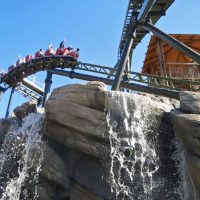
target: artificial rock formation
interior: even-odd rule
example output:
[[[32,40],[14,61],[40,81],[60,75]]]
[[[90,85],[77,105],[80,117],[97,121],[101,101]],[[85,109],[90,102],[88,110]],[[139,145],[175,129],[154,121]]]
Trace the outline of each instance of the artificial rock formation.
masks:
[[[95,82],[84,84],[77,84],[64,86],[54,90],[48,100],[45,107],[45,121],[43,126],[44,130],[43,136],[44,144],[40,144],[43,149],[43,158],[38,180],[38,190],[39,200],[48,200],[52,199],[59,200],[101,200],[116,199],[116,193],[119,199],[129,199],[124,190],[128,187],[133,191],[133,199],[147,199],[150,197],[144,195],[153,195],[153,200],[158,200],[178,199],[177,195],[174,191],[176,190],[178,175],[171,175],[176,173],[175,161],[172,159],[172,155],[175,150],[174,141],[174,134],[169,111],[172,109],[177,102],[171,102],[166,98],[156,97],[152,95],[142,94],[129,94],[117,92],[107,91],[103,83]],[[151,145],[155,147],[157,158],[155,158],[155,162],[159,163],[159,169],[153,174],[152,179],[161,187],[153,190],[152,194],[144,194],[145,184],[142,179],[142,176],[146,178],[147,184],[152,177],[147,175],[158,168],[154,162],[154,155],[153,151],[149,154],[146,152],[141,157],[142,151],[146,148],[151,148]],[[112,173],[119,172],[121,176],[113,175],[121,182],[117,187],[124,184],[125,187],[119,192],[111,190],[112,186],[110,181],[111,173],[111,162],[112,158],[114,163]],[[20,122],[27,114],[28,110],[35,112],[35,108],[25,110],[23,106],[15,110],[19,111],[16,115]],[[114,147],[119,151],[119,155],[123,160],[123,164],[118,161],[116,157],[110,158]],[[116,132],[120,142],[111,139],[112,130]],[[147,114],[149,118],[144,128],[140,126]],[[143,133],[149,143],[149,147],[143,144]],[[148,154],[146,161],[142,164],[145,154]],[[130,140],[137,141],[131,147]],[[143,175],[139,173],[144,168]],[[130,173],[127,173],[127,169],[130,169]],[[134,175],[129,177],[132,172]],[[7,130],[6,126],[3,131]],[[141,104],[139,108],[137,104]]]
[[[195,188],[194,189],[196,197],[193,198],[198,199],[200,199],[200,172],[199,174],[200,166],[200,112],[200,94],[195,92],[180,92],[180,109],[172,112],[174,128],[176,133],[183,143],[183,144],[185,148],[185,153],[186,165],[188,169],[189,174],[191,177],[192,184]]]
[[[46,127],[45,134],[47,137],[50,145],[66,164],[66,170],[71,183],[68,189],[65,189],[67,195],[68,191],[70,198],[74,200],[85,199],[92,199],[96,200],[105,199],[116,199],[115,194],[111,192],[111,187],[108,180],[110,176],[110,153],[111,153],[109,133],[110,129],[106,117],[107,111],[105,111],[108,98],[111,98],[116,92],[106,91],[104,84],[97,82],[92,82],[87,84],[79,84],[63,86],[54,90],[48,100],[45,107],[46,119]],[[155,177],[162,176],[167,184],[163,186],[163,199],[166,199],[167,193],[175,188],[175,184],[176,176],[170,177],[175,169],[175,164],[169,154],[172,154],[172,142],[174,136],[169,113],[165,115],[165,108],[153,108],[151,117],[155,123],[151,125],[155,130],[155,135],[148,139],[157,138],[160,144],[156,147],[161,163],[160,170],[158,170]],[[120,137],[125,139],[120,145],[126,156],[129,157],[132,151],[129,146],[127,149],[125,140],[131,136],[124,131],[123,118],[119,104],[112,101],[112,113],[113,119],[117,121],[119,130],[117,130]],[[169,105],[170,109],[174,109],[168,99],[155,97],[152,95],[139,94],[145,100],[157,103],[163,103],[163,105]],[[123,94],[120,98],[127,98],[127,107],[134,116],[135,104],[134,99],[137,95],[128,94],[123,97]],[[160,198],[161,193],[155,190],[155,200]],[[149,130],[149,135],[152,135],[151,130]],[[170,145],[165,145],[167,140]],[[135,151],[139,151],[137,146]],[[130,114],[130,120],[133,120]]]
[[[53,138],[59,142],[66,145],[68,147],[77,149],[84,152],[100,158],[105,156],[108,157],[109,155],[109,149],[108,140],[109,142],[108,128],[107,126],[104,112],[105,94],[104,85],[95,83],[97,84],[79,85],[71,85],[56,89],[55,89],[47,102],[45,107],[47,123],[46,126],[46,135],[51,138]]]

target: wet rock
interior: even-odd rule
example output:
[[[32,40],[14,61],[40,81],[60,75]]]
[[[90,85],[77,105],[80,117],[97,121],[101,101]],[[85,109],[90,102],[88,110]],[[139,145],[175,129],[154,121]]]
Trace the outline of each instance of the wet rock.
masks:
[[[66,146],[94,156],[100,158],[105,157],[105,158],[109,156],[110,154],[110,148],[109,143],[107,143],[103,141],[97,139],[83,134],[77,130],[68,128],[64,126],[61,126],[58,124],[49,120],[46,125],[46,130],[45,134],[50,138],[55,140],[62,144],[66,145]]]
[[[8,132],[12,124],[14,123],[15,119],[16,118],[8,118],[4,119],[0,119],[0,144],[3,143],[5,136]]]
[[[61,158],[52,148],[47,145],[44,145],[43,160],[42,159],[41,173],[40,175],[47,180],[53,184],[54,184],[65,190],[68,190],[70,185],[70,182],[67,167],[64,162]]]
[[[65,127],[69,129],[77,130],[77,131],[82,133],[83,134],[108,140],[108,134],[106,134],[107,124],[106,126],[105,119],[105,115],[103,112],[90,108],[71,102],[64,101],[60,99],[52,99],[51,96],[47,103],[45,108],[46,112],[46,116],[47,122],[51,119],[51,123],[56,123],[62,126],[61,128]],[[59,135],[59,130],[57,132]]]
[[[65,161],[69,175],[71,179],[70,194],[70,198],[80,198],[81,193],[85,199],[87,196],[90,200],[89,196],[97,198],[96,197],[104,199],[112,199],[110,186],[106,179],[109,175],[110,171],[109,172],[109,167],[103,162],[99,159],[95,158],[95,157],[67,147],[54,141],[55,140],[50,139],[49,144]],[[81,191],[75,189],[78,189],[73,187],[75,183],[79,185],[79,186],[85,190]]]
[[[200,93],[196,92],[192,92],[186,91],[185,92],[181,92],[179,93],[180,97],[180,108],[183,112],[190,113],[196,113],[200,114]]]
[[[198,155],[200,155],[200,115],[196,114],[186,114],[179,111],[174,111],[172,112],[173,122],[174,128],[176,133],[181,139],[186,149]]]
[[[67,191],[61,187],[60,187],[53,183],[48,181],[47,179],[41,178],[40,178],[38,190],[38,196],[39,196],[38,200],[69,200],[69,191]]]
[[[103,198],[97,196],[90,191],[85,188],[82,186],[74,182],[72,185],[72,187],[70,191],[70,200],[81,200],[79,199],[84,200],[103,200]]]
[[[20,120],[20,121],[30,113],[36,113],[37,111],[37,107],[35,102],[29,101],[31,102],[27,102],[23,104],[22,105],[17,107],[14,109],[14,113],[18,120]]]
[[[193,199],[200,199],[200,172],[199,174],[200,170],[200,156],[198,156],[190,152],[186,151],[185,154],[186,160],[188,171],[192,180],[189,181],[192,181],[191,186],[191,187],[195,187],[196,188],[191,188],[191,190],[189,192],[193,191],[191,195],[191,196],[194,195],[197,197]]]

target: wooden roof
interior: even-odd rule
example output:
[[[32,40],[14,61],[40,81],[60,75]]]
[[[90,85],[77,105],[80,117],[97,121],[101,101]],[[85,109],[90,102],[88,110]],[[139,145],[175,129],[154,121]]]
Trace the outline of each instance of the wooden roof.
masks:
[[[153,68],[154,71],[157,70],[159,71],[159,59],[158,55],[157,44],[156,40],[157,40],[156,36],[152,36],[150,41],[149,46],[147,51],[146,56],[142,70],[142,73],[146,73],[151,74]],[[194,61],[193,60],[175,48],[174,48],[167,43],[163,41],[162,42],[162,46],[164,54],[165,62],[166,63],[191,63]],[[169,34],[173,37],[182,42],[191,48],[200,53],[200,34]]]

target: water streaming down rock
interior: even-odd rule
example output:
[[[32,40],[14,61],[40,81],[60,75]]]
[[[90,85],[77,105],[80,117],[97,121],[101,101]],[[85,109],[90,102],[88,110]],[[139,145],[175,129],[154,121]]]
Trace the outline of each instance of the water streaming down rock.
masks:
[[[2,146],[1,147],[0,158],[1,156],[0,165],[0,172],[1,200],[24,200],[33,199],[33,200],[38,198],[37,190],[38,176],[40,170],[42,158],[43,151],[42,150],[42,143],[41,139],[42,135],[40,132],[42,128],[44,115],[39,113],[31,113],[24,119],[21,126],[13,125],[8,133]]]
[[[39,114],[32,114],[23,121],[23,125],[19,127],[20,120],[14,125],[8,134],[4,125],[8,123],[3,118],[0,122],[0,146],[1,151],[0,170],[0,199],[10,199],[17,200],[38,199],[42,200],[53,199],[59,200],[70,199],[74,200],[87,199],[146,200],[197,200],[193,196],[194,191],[187,186],[187,173],[184,156],[184,152],[175,136],[172,124],[170,110],[174,108],[173,103],[169,99],[150,95],[138,94],[129,94],[109,91],[105,91],[101,85],[96,83],[87,85],[73,85],[60,88],[53,93],[46,105],[45,129],[43,138],[47,138],[46,144],[42,144],[40,132],[43,116]],[[2,139],[5,134],[4,144]],[[110,176],[109,183],[106,179]],[[113,192],[110,192],[110,185]]]
[[[108,96],[106,105],[108,114],[107,117],[107,121],[110,127],[111,160],[110,179],[112,190],[115,194],[117,199],[131,199],[135,200],[152,199],[154,200],[159,199],[181,199],[178,192],[179,185],[177,185],[177,180],[179,175],[177,172],[177,168],[175,165],[175,161],[168,154],[175,152],[174,141],[169,130],[165,130],[166,127],[158,127],[165,112],[169,112],[173,108],[169,100],[164,98],[161,101],[151,97],[134,94],[108,93]],[[169,131],[168,135],[170,142],[164,141],[166,136],[165,131]],[[168,147],[167,148],[161,143],[164,143],[167,142]],[[168,166],[168,172],[164,172]],[[163,148],[167,152],[162,152]],[[165,163],[170,161],[171,164]],[[167,174],[169,173],[175,173],[173,174]]]

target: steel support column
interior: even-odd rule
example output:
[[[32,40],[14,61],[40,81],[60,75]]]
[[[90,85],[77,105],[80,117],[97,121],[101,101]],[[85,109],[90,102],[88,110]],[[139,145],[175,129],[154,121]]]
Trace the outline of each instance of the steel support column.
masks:
[[[47,70],[47,75],[45,81],[45,86],[44,93],[42,101],[42,107],[44,107],[47,100],[50,94],[50,90],[52,82],[52,73],[48,71]]]
[[[123,73],[126,67],[127,61],[127,60],[129,56],[134,39],[134,33],[136,29],[138,21],[139,23],[141,22],[145,19],[148,13],[154,2],[154,0],[144,0],[142,7],[140,11],[136,20],[134,21],[132,21],[132,26],[130,29],[130,31],[127,37],[126,43],[122,53],[122,55],[119,61],[118,68],[112,87],[112,90],[119,90],[120,83],[122,79]]]
[[[11,104],[12,102],[15,89],[13,86],[11,89],[11,91],[8,103],[5,117],[6,118],[9,116]]]
[[[159,29],[155,27],[155,26],[148,22],[146,22],[142,24],[143,27],[149,31],[150,31],[155,35],[162,40],[163,40],[169,44],[173,47],[179,50],[184,53],[195,61],[200,64],[200,54],[189,47],[183,43],[169,35],[165,33]]]

